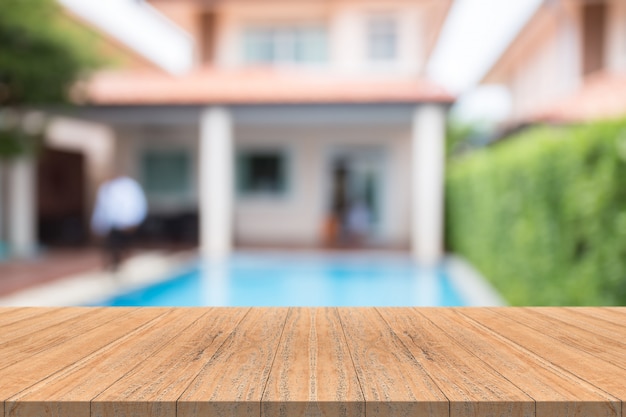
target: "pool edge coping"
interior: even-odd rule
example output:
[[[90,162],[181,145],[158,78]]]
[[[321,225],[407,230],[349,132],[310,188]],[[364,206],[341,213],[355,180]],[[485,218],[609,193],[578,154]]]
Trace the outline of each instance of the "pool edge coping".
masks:
[[[167,254],[156,252],[150,252],[131,258],[118,276],[110,272],[102,271],[91,271],[72,275],[57,281],[25,289],[0,298],[0,307],[91,305],[140,288],[166,281],[183,270],[198,259],[198,254],[193,251],[174,254]],[[441,264],[450,283],[467,307],[487,306],[508,306],[506,302],[493,287],[469,262],[457,255],[447,255]],[[158,260],[156,265],[146,268],[146,264]]]
[[[483,275],[479,272],[465,259],[457,255],[447,255],[443,262],[443,267],[451,284],[462,299],[467,307],[495,307],[508,306],[508,304],[498,292]]]

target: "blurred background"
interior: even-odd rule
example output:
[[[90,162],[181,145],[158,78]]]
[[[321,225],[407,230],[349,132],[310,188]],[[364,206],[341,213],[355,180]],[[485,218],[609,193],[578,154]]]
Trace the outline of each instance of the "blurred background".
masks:
[[[265,0],[4,0],[0,6],[0,304],[56,303],[121,305],[156,292],[164,304],[284,305],[307,304],[307,297],[294,296],[309,291],[315,305],[483,305],[626,305],[626,3],[622,0]],[[141,190],[138,198],[113,190],[114,180],[126,179]],[[167,283],[187,279],[176,297],[166,299]],[[58,294],[75,291],[85,296],[69,302]],[[280,264],[302,256],[304,269]],[[352,292],[349,302],[332,297],[337,291]],[[184,299],[182,293],[209,294],[203,299]],[[215,298],[221,292],[242,294],[237,298]],[[282,301],[272,299],[272,293],[283,293]],[[262,285],[260,278],[279,277]]]

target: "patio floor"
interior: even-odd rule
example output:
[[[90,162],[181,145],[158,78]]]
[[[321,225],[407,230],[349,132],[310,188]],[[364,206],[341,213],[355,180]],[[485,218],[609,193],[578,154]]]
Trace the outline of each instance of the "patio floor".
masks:
[[[0,412],[0,417],[63,416],[81,417],[146,416],[264,416],[380,416],[477,417],[481,416],[550,417],[626,417],[623,403],[626,396],[626,308],[80,308],[0,308]]]
[[[9,260],[0,262],[0,297],[8,295],[24,289],[58,280],[68,276],[92,270],[96,270],[102,268],[102,256],[98,248],[86,248],[82,249],[58,249],[47,252],[31,260]]]
[[[102,251],[97,246],[71,249],[53,249],[45,252],[32,259],[24,260],[15,259],[0,261],[0,299],[12,296],[23,291],[39,288],[62,281],[67,278],[80,275],[97,274],[105,271]],[[175,257],[179,255],[195,253],[195,247],[188,245],[180,245],[163,243],[142,246],[134,249],[125,256],[121,269],[130,261],[149,254],[155,254],[164,259]]]

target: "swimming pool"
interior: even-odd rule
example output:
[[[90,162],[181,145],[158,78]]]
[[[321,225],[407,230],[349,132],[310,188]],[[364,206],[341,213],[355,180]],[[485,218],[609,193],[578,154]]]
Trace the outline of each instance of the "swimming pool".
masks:
[[[227,262],[216,264],[203,264],[199,262],[174,278],[120,295],[96,304],[107,306],[460,306],[465,304],[462,298],[453,287],[444,270],[440,268],[428,271],[415,266],[407,256],[371,256],[355,255],[349,256],[333,255],[237,254]]]

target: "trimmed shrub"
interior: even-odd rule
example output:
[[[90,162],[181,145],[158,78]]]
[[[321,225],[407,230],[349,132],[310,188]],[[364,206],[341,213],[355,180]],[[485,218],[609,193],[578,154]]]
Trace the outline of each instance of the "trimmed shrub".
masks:
[[[448,171],[446,185],[447,213],[447,245],[451,250],[464,256],[480,270],[512,305],[626,305],[626,121],[563,127],[538,127],[524,132],[504,142],[451,161]]]

